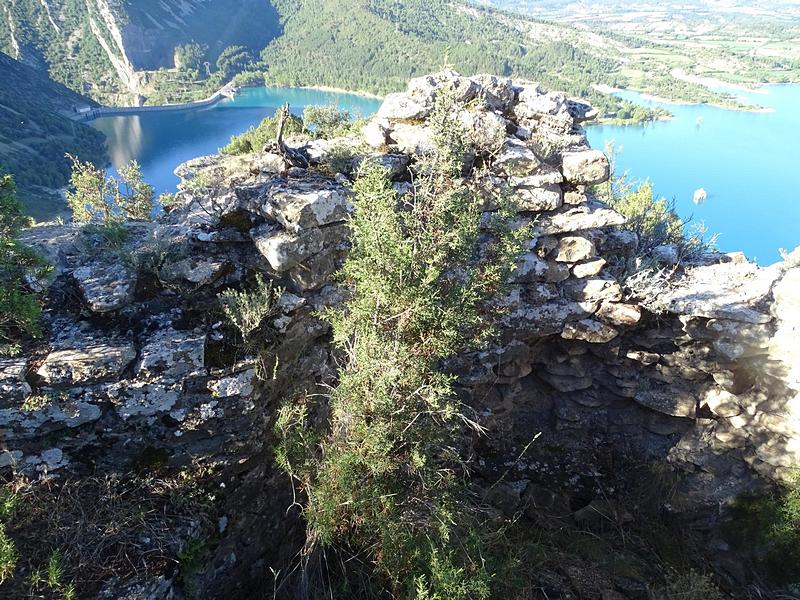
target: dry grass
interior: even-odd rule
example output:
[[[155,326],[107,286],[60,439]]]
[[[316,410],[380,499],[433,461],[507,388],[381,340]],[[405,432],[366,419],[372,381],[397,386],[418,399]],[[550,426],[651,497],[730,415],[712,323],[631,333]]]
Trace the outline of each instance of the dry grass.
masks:
[[[188,539],[195,538],[213,527],[210,515],[214,508],[195,478],[184,475],[171,478],[114,475],[31,482],[19,479],[7,484],[7,489],[18,497],[17,508],[7,525],[8,534],[14,541],[19,557],[13,576],[0,587],[0,597],[16,598],[33,597],[32,576],[46,568],[48,559],[54,552],[60,552],[63,585],[74,584],[80,597],[96,593],[105,581],[115,577],[125,582],[135,577],[157,576],[175,571],[179,563],[178,554]]]

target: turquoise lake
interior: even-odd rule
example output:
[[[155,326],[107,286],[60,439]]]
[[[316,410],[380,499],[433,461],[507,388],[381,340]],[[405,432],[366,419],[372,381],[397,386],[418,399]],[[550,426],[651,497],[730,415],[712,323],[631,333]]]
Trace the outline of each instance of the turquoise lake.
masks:
[[[587,129],[592,147],[603,149],[607,141],[612,141],[620,152],[616,165],[617,173],[627,172],[633,180],[651,179],[656,194],[674,200],[681,218],[703,223],[709,232],[719,234],[718,246],[721,251],[743,251],[748,257],[766,265],[780,260],[779,247],[790,250],[800,245],[800,194],[796,181],[800,173],[800,85],[765,86],[762,93],[737,94],[751,102],[774,110],[762,113],[733,111],[702,105],[662,105],[674,114],[674,118],[640,127],[596,126]],[[652,106],[659,103],[643,100],[637,93],[623,92],[621,96],[636,102]],[[704,188],[709,197],[703,204],[696,205],[693,200],[695,191]]]
[[[589,139],[594,147],[603,148],[612,139],[618,151],[617,173],[627,172],[632,180],[651,179],[657,194],[675,200],[679,215],[696,223],[702,221],[709,232],[719,234],[718,247],[724,251],[741,250],[764,265],[779,260],[778,248],[792,249],[800,244],[800,193],[793,184],[800,170],[800,153],[796,145],[800,135],[800,85],[766,86],[764,92],[744,95],[753,102],[773,108],[773,112],[761,113],[732,111],[703,105],[667,105],[675,118],[641,127],[599,126],[589,127]],[[307,105],[334,104],[355,114],[366,116],[378,110],[380,100],[349,94],[297,88],[246,88],[233,100],[224,101],[209,109],[195,111],[148,113],[136,116],[98,118],[93,124],[107,135],[113,166],[120,166],[132,159],[138,160],[148,181],[160,192],[174,191],[178,181],[173,172],[176,166],[197,156],[215,153],[235,135],[258,123],[286,101],[297,114]],[[702,187],[709,198],[700,206],[693,203],[694,192]],[[625,97],[644,104],[657,105],[632,92],[621,92]]]
[[[257,125],[265,116],[272,116],[279,107],[288,102],[293,113],[301,114],[306,105],[335,105],[355,116],[368,116],[374,113],[381,104],[380,100],[359,95],[298,88],[243,88],[234,100],[224,100],[211,108],[173,112],[155,112],[96,119],[91,124],[106,135],[112,165],[115,169],[135,159],[140,163],[145,177],[158,193],[175,191],[178,181],[173,172],[177,166],[195,157],[216,153],[229,142],[231,137]]]

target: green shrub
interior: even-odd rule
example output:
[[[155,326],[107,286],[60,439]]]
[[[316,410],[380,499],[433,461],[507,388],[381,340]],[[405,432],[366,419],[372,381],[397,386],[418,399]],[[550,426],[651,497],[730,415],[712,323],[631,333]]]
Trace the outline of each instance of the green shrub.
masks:
[[[19,334],[29,334],[36,335],[40,333],[39,322],[41,310],[40,296],[32,291],[28,281],[32,279],[42,279],[48,272],[50,268],[40,255],[20,242],[18,237],[22,229],[30,224],[30,219],[23,214],[21,205],[16,197],[16,190],[13,179],[9,176],[1,176],[0,181],[0,340],[12,341]]]
[[[730,509],[730,518],[724,527],[725,536],[738,550],[748,556],[769,582],[776,585],[800,584],[800,475],[781,492],[762,497],[740,497]]]
[[[251,336],[261,325],[266,317],[274,313],[277,301],[283,293],[282,288],[274,288],[272,281],[266,281],[261,274],[257,274],[254,289],[241,291],[233,289],[229,289],[220,293],[218,297],[223,311],[228,318],[237,328],[246,342],[251,341]]]
[[[330,149],[322,163],[322,168],[331,175],[335,175],[341,173],[348,175],[352,173],[356,167],[356,161],[357,153],[353,147],[345,144],[339,144]]]
[[[6,489],[0,489],[0,584],[13,575],[18,559],[18,554],[14,542],[8,535],[6,531],[6,524],[13,516],[19,503],[19,496]]]
[[[0,584],[12,576],[17,564],[18,556],[13,540],[7,535],[4,523],[0,523]]]
[[[303,123],[306,130],[312,135],[317,138],[329,139],[348,135],[353,130],[354,122],[349,112],[340,110],[329,104],[328,106],[307,106],[303,113]]]
[[[687,573],[670,572],[667,576],[667,581],[664,585],[650,591],[649,596],[650,600],[724,600],[726,597],[709,576],[690,569]]]
[[[72,171],[69,190],[65,196],[73,214],[73,220],[78,223],[96,223],[110,226],[128,219],[146,220],[151,218],[155,207],[155,200],[153,188],[143,180],[140,167],[135,160],[119,170],[119,178],[111,177],[102,169],[89,162],[84,162],[74,157],[69,157],[72,161]]]
[[[324,432],[307,432],[308,400],[282,407],[277,426],[282,439],[278,452],[279,463],[301,485],[307,498],[305,510],[310,540],[327,545],[343,543],[366,550],[395,596],[421,599],[487,599],[492,578],[481,557],[479,539],[473,545],[462,542],[479,528],[475,508],[463,492],[465,461],[461,449],[473,428],[481,429],[453,392],[454,377],[440,370],[443,360],[482,343],[492,333],[487,323],[493,313],[489,301],[502,288],[528,231],[507,227],[508,211],[493,223],[487,247],[479,245],[482,201],[462,176],[466,138],[454,116],[452,99],[442,94],[431,119],[437,150],[417,165],[414,199],[401,206],[385,169],[368,162],[362,166],[354,185],[355,214],[350,223],[353,247],[339,276],[352,293],[343,306],[323,313],[332,325],[335,343],[344,356],[337,385],[329,397],[330,425]]]
[[[275,141],[278,128],[280,108],[273,117],[266,117],[256,128],[252,127],[242,134],[232,137],[230,143],[220,150],[223,154],[237,155],[260,152],[265,145]],[[288,137],[302,133],[304,129],[302,119],[292,114],[284,125],[284,136]]]

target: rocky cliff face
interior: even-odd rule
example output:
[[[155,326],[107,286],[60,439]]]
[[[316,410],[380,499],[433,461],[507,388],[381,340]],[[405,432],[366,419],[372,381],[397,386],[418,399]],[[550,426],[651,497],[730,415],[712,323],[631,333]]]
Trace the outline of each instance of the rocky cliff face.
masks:
[[[263,589],[269,571],[296,550],[301,527],[293,511],[290,483],[276,473],[270,458],[270,426],[278,403],[296,392],[321,392],[336,379],[327,325],[316,316],[319,309],[339,303],[343,292],[330,279],[348,252],[349,185],[346,176],[328,177],[313,168],[335,147],[347,144],[359,149],[357,158],[381,161],[390,171],[399,194],[409,192],[408,163],[433,143],[426,122],[437,94],[446,88],[458,98],[459,114],[474,149],[499,148],[485,164],[484,189],[503,190],[517,199],[520,224],[530,224],[532,234],[502,303],[501,337],[495,345],[454,359],[444,367],[458,375],[459,394],[480,414],[489,434],[477,443],[476,482],[504,482],[487,487],[487,500],[510,513],[547,502],[577,521],[632,477],[633,467],[644,464],[671,465],[679,481],[669,509],[713,524],[721,507],[741,493],[762,490],[789,477],[800,461],[800,364],[794,339],[800,325],[800,271],[795,260],[762,269],[737,256],[709,254],[681,266],[656,298],[632,298],[616,278],[613,266],[636,249],[637,237],[625,229],[625,218],[593,198],[590,188],[610,176],[607,157],[588,146],[581,122],[592,117],[592,107],[538,87],[489,76],[468,79],[449,72],[413,80],[406,93],[390,95],[359,139],[310,142],[311,170],[289,168],[279,156],[205,157],[182,166],[178,208],[160,222],[131,224],[125,248],[110,253],[97,233],[59,224],[30,230],[25,240],[49,256],[57,267],[46,314],[47,340],[23,356],[0,361],[1,469],[33,476],[125,472],[153,454],[169,469],[199,461],[219,469],[220,541],[209,566],[193,583],[212,597]],[[254,272],[263,273],[285,288],[268,325],[269,351],[250,353],[219,312],[215,294],[227,287],[241,288]],[[486,217],[498,208],[487,198]],[[118,580],[105,593],[120,594]]]

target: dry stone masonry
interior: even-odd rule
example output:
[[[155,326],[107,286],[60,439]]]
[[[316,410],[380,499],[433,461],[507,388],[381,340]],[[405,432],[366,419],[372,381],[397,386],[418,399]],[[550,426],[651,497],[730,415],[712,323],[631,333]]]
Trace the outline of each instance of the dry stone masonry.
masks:
[[[453,94],[473,151],[466,159],[484,167],[483,185],[516,199],[520,224],[530,225],[531,234],[501,305],[500,338],[495,345],[454,359],[444,366],[459,376],[459,392],[479,413],[490,434],[479,444],[478,479],[510,470],[506,501],[511,507],[542,487],[590,496],[604,480],[619,480],[621,464],[669,461],[681,474],[680,499],[687,512],[729,501],[738,494],[787,480],[800,462],[800,272],[798,256],[764,269],[736,255],[707,254],[677,269],[668,291],[657,298],[632,298],[615,276],[614,265],[637,250],[637,235],[625,230],[625,218],[594,198],[590,187],[609,178],[608,158],[589,146],[581,123],[595,116],[591,106],[530,84],[491,76],[469,78],[447,71],[410,81],[407,92],[390,94],[358,140],[341,140],[388,167],[399,191],[409,190],[408,162],[432,147],[428,120],[439,93]],[[27,356],[0,360],[0,468],[35,474],[124,470],[153,448],[175,467],[200,458],[236,471],[240,484],[231,488],[229,537],[245,536],[250,542],[219,559],[208,588],[248,577],[247,566],[266,560],[251,537],[260,530],[265,545],[281,528],[274,521],[253,527],[251,514],[235,508],[240,493],[264,506],[265,434],[278,403],[293,389],[318,389],[335,381],[327,327],[315,312],[340,301],[343,293],[330,280],[349,250],[350,187],[346,177],[288,167],[278,155],[202,157],[180,167],[179,207],[156,224],[131,223],[125,249],[111,253],[95,233],[64,225],[39,226],[26,233],[26,241],[52,259],[56,267],[45,316],[46,341]],[[286,289],[268,322],[273,349],[269,365],[245,351],[217,309],[215,296],[222,288],[241,287],[253,272],[263,273]],[[314,164],[323,161],[335,143],[315,140],[305,147]],[[485,207],[487,219],[496,208],[489,196]],[[542,436],[522,455],[522,451],[540,431]]]

